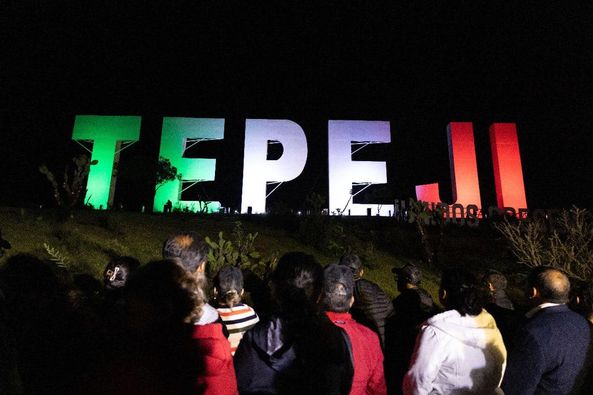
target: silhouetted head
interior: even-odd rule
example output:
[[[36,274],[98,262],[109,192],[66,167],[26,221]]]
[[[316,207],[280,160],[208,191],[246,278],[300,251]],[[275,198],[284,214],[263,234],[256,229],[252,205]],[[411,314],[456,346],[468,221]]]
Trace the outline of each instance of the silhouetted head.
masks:
[[[393,268],[391,273],[395,273],[397,276],[396,280],[398,291],[401,292],[406,289],[410,289],[417,288],[420,284],[422,277],[422,273],[420,269],[415,265],[411,264],[407,264],[400,268]]]
[[[528,290],[528,297],[533,300],[533,304],[552,303],[558,303],[563,304],[568,302],[570,293],[570,281],[567,275],[559,269],[548,266],[540,266],[533,269],[528,276],[527,280]]]
[[[334,264],[326,266],[323,272],[323,280],[322,305],[325,311],[340,312],[347,312],[350,308],[353,302],[354,277],[351,270],[347,267]]]
[[[103,283],[106,288],[111,289],[118,289],[124,287],[130,275],[140,266],[140,262],[135,258],[127,256],[119,257],[111,259],[104,269],[103,276]]]
[[[205,270],[205,265],[209,248],[203,237],[195,232],[184,232],[171,236],[165,241],[162,254],[165,259],[178,259],[182,266],[188,271],[192,273]]]
[[[348,254],[344,255],[340,258],[339,265],[345,266],[349,268],[352,272],[355,280],[356,280],[363,276],[364,270],[362,261],[359,256],[352,254]]]
[[[287,311],[294,309],[305,308],[311,308],[316,304],[320,295],[322,276],[322,267],[313,256],[300,252],[290,252],[280,258],[274,271],[271,276],[271,282],[273,294],[282,308]]]
[[[441,278],[441,283],[439,293],[439,298],[444,307],[448,310],[455,309],[462,315],[478,315],[481,311],[487,299],[488,295],[486,289],[479,284],[474,275],[465,269],[461,268],[452,268],[444,271]]]
[[[589,281],[581,281],[575,286],[571,288],[570,307],[585,318],[592,322],[593,322],[593,282]]]
[[[126,296],[128,303],[130,322],[133,330],[140,331],[154,332],[160,329],[172,327],[199,319],[204,301],[203,294],[199,288],[197,280],[174,260],[162,260],[151,262],[141,267],[130,277],[126,289]]]
[[[0,278],[3,285],[2,287],[8,302],[12,302],[21,306],[29,305],[31,307],[37,307],[48,302],[58,296],[60,289],[60,282],[51,264],[41,260],[32,255],[26,254],[19,254],[9,258],[0,273]]]
[[[237,267],[228,265],[221,268],[214,278],[213,282],[214,284],[214,292],[220,304],[232,307],[240,302],[243,294],[243,276],[241,270]]]

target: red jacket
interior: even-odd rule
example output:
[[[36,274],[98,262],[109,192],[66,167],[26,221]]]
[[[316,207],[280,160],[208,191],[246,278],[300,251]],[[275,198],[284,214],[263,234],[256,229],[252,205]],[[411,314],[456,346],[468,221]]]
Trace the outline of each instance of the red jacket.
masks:
[[[204,325],[195,325],[192,336],[194,346],[199,362],[198,376],[196,382],[196,389],[200,394],[223,395],[234,395],[238,393],[234,367],[229,342],[222,332],[222,324],[218,323],[212,323]]]
[[[350,395],[369,394],[386,394],[387,390],[385,380],[383,366],[383,356],[378,337],[376,333],[352,319],[351,315],[347,313],[325,312],[332,322],[343,329],[349,336],[352,346],[352,351],[354,362],[354,376]]]

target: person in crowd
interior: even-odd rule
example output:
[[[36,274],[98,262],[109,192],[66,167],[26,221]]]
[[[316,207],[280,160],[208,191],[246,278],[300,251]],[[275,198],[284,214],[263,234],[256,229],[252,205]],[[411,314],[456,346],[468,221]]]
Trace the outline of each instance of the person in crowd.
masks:
[[[442,274],[439,299],[446,311],[429,318],[422,326],[408,371],[404,378],[403,387],[403,394],[423,394],[436,393],[443,394],[458,393],[491,394],[498,393],[506,362],[506,349],[493,317],[482,308],[486,297],[486,291],[480,287],[473,275],[464,269],[448,269]]]
[[[135,258],[127,256],[113,257],[107,264],[103,272],[103,285],[108,290],[121,290],[125,285],[130,275],[140,266],[140,262]]]
[[[500,272],[494,269],[489,269],[484,277],[484,281],[490,291],[491,295],[491,302],[502,308],[509,310],[514,310],[514,306],[512,302],[508,296],[506,292],[508,281],[506,277]]]
[[[0,272],[0,282],[4,297],[4,324],[6,332],[2,333],[7,350],[0,355],[0,359],[9,364],[10,373],[9,382],[13,389],[18,386],[27,394],[72,394],[77,381],[94,361],[96,355],[92,339],[92,333],[86,333],[75,310],[71,305],[68,296],[73,288],[68,276],[60,276],[53,265],[28,254],[17,254],[8,259]]]
[[[237,267],[228,265],[221,268],[214,278],[214,287],[213,292],[218,306],[217,310],[224,325],[229,335],[228,339],[230,344],[233,356],[245,332],[259,322],[259,318],[253,309],[246,304],[242,303],[243,289],[243,276],[241,270]]]
[[[484,308],[495,318],[497,325],[503,336],[506,346],[512,343],[513,336],[517,329],[521,321],[521,314],[514,309],[514,305],[508,296],[506,290],[508,282],[506,277],[500,272],[490,268],[483,277],[483,284],[489,291],[489,297]]]
[[[103,269],[102,282],[103,287],[102,294],[102,303],[99,310],[100,322],[100,327],[97,333],[101,338],[100,342],[102,350],[102,357],[107,360],[113,356],[118,354],[125,345],[127,341],[126,336],[126,319],[125,286],[128,280],[140,266],[140,262],[136,258],[125,256],[112,258]]]
[[[199,288],[200,282],[179,264],[177,260],[152,261],[140,267],[130,278],[126,287],[126,299],[128,311],[128,344],[118,357],[110,361],[95,373],[97,382],[88,386],[91,393],[130,394],[237,394],[235,374],[229,344],[224,334],[220,323],[197,325],[205,302]]]
[[[383,394],[387,392],[383,368],[383,355],[377,334],[368,328],[356,322],[348,312],[354,301],[353,293],[354,285],[354,280],[352,272],[348,267],[331,264],[324,269],[323,288],[321,304],[327,315],[332,322],[346,332],[352,345],[352,354],[354,362],[354,374],[350,395]]]
[[[407,371],[414,347],[420,324],[433,315],[439,312],[428,292],[420,287],[422,276],[420,268],[412,264],[407,264],[401,268],[393,268],[392,272],[396,274],[397,289],[400,294],[393,300],[394,314],[387,319],[385,330],[385,373],[389,394],[400,394],[404,375]]]
[[[14,337],[11,332],[9,316],[6,309],[6,303],[4,295],[0,287],[0,335],[0,355],[2,356],[0,359],[0,394],[15,395],[20,395],[24,393],[23,383],[22,383],[18,367],[17,356],[17,351]]]
[[[348,337],[341,329],[334,325],[318,307],[317,302],[320,296],[322,283],[322,267],[312,256],[298,252],[284,254],[271,276],[272,294],[278,305],[278,311],[261,321],[245,333],[234,356],[234,360],[239,392],[243,394],[348,394],[352,384],[353,368]]]
[[[350,254],[341,257],[339,264],[350,268],[353,273],[355,281],[354,296],[354,303],[350,311],[354,319],[358,322],[374,330],[379,336],[382,347],[385,339],[384,333],[385,329],[385,321],[393,312],[393,306],[389,297],[377,284],[361,277],[365,274],[361,259],[356,255]]]
[[[202,307],[202,313],[198,324],[205,324],[215,322],[220,320],[218,313],[215,308],[208,304],[208,284],[206,276],[206,267],[209,248],[203,237],[195,232],[190,231],[188,232],[181,232],[171,236],[164,242],[162,256],[166,259],[175,259],[192,275],[193,275],[200,284],[199,290],[204,294],[202,296],[206,302]]]
[[[589,321],[593,326],[593,282],[587,281],[571,281],[571,291],[570,300],[568,304],[571,309],[579,314]]]
[[[391,272],[397,275],[396,281],[397,289],[400,294],[393,301],[394,311],[410,311],[408,312],[419,310],[426,313],[432,313],[435,308],[431,295],[424,289],[420,287],[422,276],[420,268],[412,264],[407,264],[401,268],[393,268]],[[408,303],[412,300],[416,301],[416,297],[411,295],[417,295],[419,300],[419,304],[414,304]]]
[[[591,346],[591,329],[586,319],[569,309],[566,304],[569,300],[570,284],[568,276],[561,270],[546,266],[533,268],[527,279],[527,295],[531,302],[532,309],[526,314],[526,322],[515,336],[513,344],[510,346],[508,364],[502,387],[505,394],[553,393],[558,394],[578,393],[588,366],[586,365]]]

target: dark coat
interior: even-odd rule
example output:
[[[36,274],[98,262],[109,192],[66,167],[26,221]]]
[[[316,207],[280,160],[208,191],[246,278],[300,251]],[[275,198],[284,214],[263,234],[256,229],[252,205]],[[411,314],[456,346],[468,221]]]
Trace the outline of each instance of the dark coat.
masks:
[[[418,333],[423,322],[439,312],[427,291],[421,288],[403,290],[398,297],[393,300],[394,314],[386,320],[385,333],[385,350],[384,354],[385,376],[389,394],[401,394],[403,378],[408,369]]]
[[[514,339],[514,345],[509,348],[507,367],[503,381],[502,388],[506,395],[545,394],[567,394],[573,392],[578,392],[579,379],[583,375],[591,340],[589,324],[584,318],[572,311],[564,304],[543,309],[527,320]]]
[[[234,362],[239,392],[245,394],[348,394],[352,385],[353,369],[351,350],[347,335],[324,315],[294,319],[273,315],[269,319],[261,321],[245,333],[234,356]]]
[[[368,327],[378,333],[382,346],[384,345],[385,337],[385,327],[386,319],[393,314],[393,305],[388,295],[376,284],[370,281],[363,279],[355,280],[354,295],[355,300],[350,312],[353,318],[358,322]]]

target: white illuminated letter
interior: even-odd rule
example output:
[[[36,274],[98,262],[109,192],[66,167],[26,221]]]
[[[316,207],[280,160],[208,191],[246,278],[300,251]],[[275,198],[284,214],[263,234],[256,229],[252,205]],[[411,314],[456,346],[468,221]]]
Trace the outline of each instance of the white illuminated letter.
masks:
[[[247,213],[250,206],[253,213],[266,213],[266,201],[267,183],[279,183],[291,180],[299,176],[304,168],[307,158],[307,143],[305,135],[301,127],[294,122],[287,120],[276,120],[246,119],[244,155],[242,198],[241,212]],[[268,142],[278,143],[282,144],[283,150],[282,156],[276,160],[267,160],[267,154]]]
[[[389,121],[357,121],[329,120],[328,125],[329,199],[329,212],[336,214],[343,213],[353,215],[367,215],[367,209],[378,209],[379,205],[353,203],[353,185],[366,186],[373,184],[383,184],[387,182],[385,161],[352,161],[352,143],[359,145],[385,143],[391,142]],[[383,205],[380,215],[388,215],[389,211],[393,212],[393,205]]]

